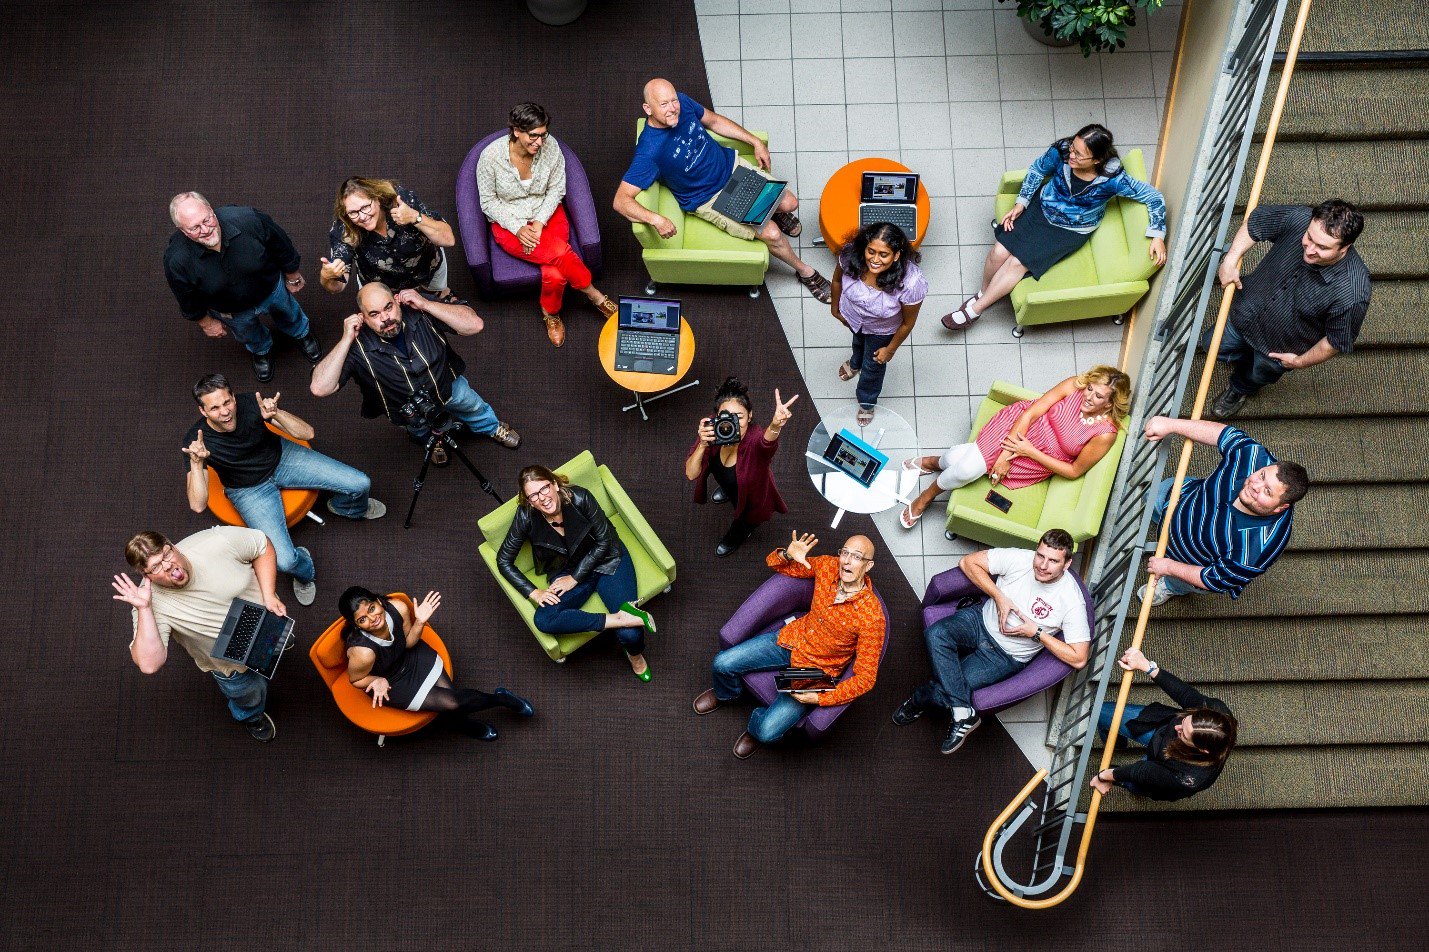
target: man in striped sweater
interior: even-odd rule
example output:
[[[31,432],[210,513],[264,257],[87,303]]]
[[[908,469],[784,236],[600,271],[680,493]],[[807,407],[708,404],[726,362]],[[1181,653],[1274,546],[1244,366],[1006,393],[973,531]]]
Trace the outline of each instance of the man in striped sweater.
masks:
[[[1263,446],[1235,427],[1212,421],[1193,421],[1157,416],[1146,423],[1145,438],[1153,443],[1173,434],[1220,450],[1221,463],[1205,478],[1186,478],[1172,521],[1166,557],[1152,557],[1148,562],[1148,571],[1159,576],[1151,604],[1158,605],[1175,596],[1196,593],[1221,593],[1237,599],[1250,581],[1268,569],[1285,548],[1291,535],[1294,504],[1304,497],[1309,485],[1308,475],[1300,464],[1278,460]],[[1154,514],[1158,523],[1164,516],[1173,480],[1165,479],[1159,488]]]

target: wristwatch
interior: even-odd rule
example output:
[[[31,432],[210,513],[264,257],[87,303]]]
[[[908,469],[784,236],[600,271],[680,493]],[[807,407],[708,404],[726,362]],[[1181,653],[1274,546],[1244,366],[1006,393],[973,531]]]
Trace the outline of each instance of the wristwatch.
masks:
[[[414,225],[420,225],[424,219],[423,213],[419,212],[415,220]]]

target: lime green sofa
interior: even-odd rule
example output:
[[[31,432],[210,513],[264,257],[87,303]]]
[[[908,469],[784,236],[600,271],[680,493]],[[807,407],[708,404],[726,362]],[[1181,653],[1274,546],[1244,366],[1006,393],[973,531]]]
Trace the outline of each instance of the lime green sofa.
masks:
[[[1114,316],[1119,325],[1125,314],[1149,291],[1149,280],[1158,268],[1148,253],[1151,239],[1144,237],[1150,221],[1146,205],[1120,197],[1111,200],[1101,223],[1085,245],[1047,271],[1041,279],[1026,278],[1015,285],[1009,297],[1016,320],[1012,335],[1021,338],[1026,326]],[[1013,207],[1027,170],[1005,172],[995,197],[995,214],[999,220]],[[1127,174],[1138,180],[1147,180],[1142,151],[1134,148],[1121,157]]]
[[[947,507],[946,537],[950,540],[962,536],[995,547],[1035,548],[1042,534],[1053,527],[1067,530],[1078,545],[1099,533],[1126,437],[1123,427],[1109,453],[1077,480],[1058,476],[1015,490],[998,489],[1014,503],[1006,515],[985,501],[992,484],[986,476],[951,492]],[[1020,401],[1038,399],[1039,393],[998,380],[982,403],[971,432],[975,436],[1000,409]]]
[[[656,293],[658,283],[747,286],[750,297],[758,297],[769,265],[769,249],[760,241],[735,238],[701,219],[684,213],[669,190],[658,181],[637,195],[637,200],[646,209],[658,212],[676,225],[677,233],[669,239],[661,238],[654,228],[644,223],[631,223],[634,235],[642,247],[642,256],[651,280],[645,289],[647,295]],[[753,151],[750,145],[715,135],[715,141],[732,148],[752,161]],[[644,127],[645,119],[637,123],[637,136]],[[755,132],[756,136],[767,142],[767,133]]]
[[[607,466],[597,465],[590,451],[585,451],[555,470],[592,493],[615,527],[633,562],[637,581],[637,604],[643,603],[655,595],[668,590],[676,577],[676,564],[671,554],[636,507]],[[595,636],[594,632],[555,636],[537,630],[534,623],[535,605],[511,585],[500,573],[496,561],[497,553],[515,516],[518,500],[515,496],[478,521],[483,538],[478,551],[489,570],[548,656],[559,663]],[[533,583],[543,588],[548,580],[534,573],[530,542],[523,545],[516,564]],[[598,595],[593,595],[583,607],[587,611],[605,613],[614,609],[602,604]]]

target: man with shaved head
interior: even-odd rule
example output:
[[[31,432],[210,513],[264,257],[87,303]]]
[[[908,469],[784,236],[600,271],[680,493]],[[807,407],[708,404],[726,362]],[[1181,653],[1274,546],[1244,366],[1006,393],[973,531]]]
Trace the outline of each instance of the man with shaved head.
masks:
[[[816,707],[843,705],[872,689],[875,684],[887,630],[886,608],[866,577],[874,562],[875,546],[867,536],[852,535],[835,556],[808,557],[818,540],[811,534],[793,533],[789,544],[766,557],[769,567],[784,575],[815,580],[809,613],[718,653],[713,662],[713,687],[699,695],[692,704],[697,714],[706,715],[742,693],[742,674],[791,668],[820,670],[829,679],[839,679],[852,662],[852,673],[830,690],[782,692],[772,704],[755,709],[732,752],[742,760],[752,755],[761,744],[775,742]]]
[[[310,390],[317,398],[335,394],[349,379],[355,378],[363,396],[362,415],[369,418],[385,415],[419,441],[425,440],[430,429],[407,421],[399,410],[417,394],[427,394],[474,434],[486,435],[512,450],[521,444],[518,431],[498,419],[494,410],[471,386],[464,375],[465,362],[446,340],[447,330],[462,336],[476,335],[485,327],[482,319],[465,301],[407,288],[395,294],[380,281],[366,283],[358,293],[359,312],[346,317],[342,339],[313,370]],[[432,461],[439,466],[449,462],[444,447],[436,445]]]
[[[743,127],[679,92],[667,80],[656,78],[645,85],[643,107],[647,120],[637,142],[634,157],[612,202],[616,211],[633,222],[649,224],[663,238],[674,237],[678,228],[666,217],[643,207],[636,197],[657,180],[669,188],[684,212],[695,215],[737,238],[764,241],[772,255],[792,267],[799,281],[823,304],[831,302],[830,282],[798,257],[788,239],[802,234],[802,224],[795,213],[799,204],[797,197],[785,188],[771,219],[759,230],[721,214],[712,207],[739,164],[772,181],[772,164],[767,144]],[[753,148],[757,166],[716,141],[710,133],[747,143]]]
[[[274,378],[270,353],[274,338],[259,316],[267,314],[278,331],[297,340],[304,355],[314,363],[321,357],[321,346],[310,330],[309,320],[293,295],[303,289],[305,281],[299,270],[301,259],[287,233],[265,214],[253,208],[229,205],[214,209],[201,194],[191,191],[178,194],[170,201],[169,214],[177,229],[170,239],[164,260],[166,276],[184,317],[197,323],[207,336],[219,338],[231,335],[251,352],[255,375],[261,383]]]

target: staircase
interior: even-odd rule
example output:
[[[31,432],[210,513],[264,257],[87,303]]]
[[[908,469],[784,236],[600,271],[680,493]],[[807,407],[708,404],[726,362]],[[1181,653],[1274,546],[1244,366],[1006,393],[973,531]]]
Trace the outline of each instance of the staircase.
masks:
[[[1195,797],[1168,805],[1119,794],[1103,801],[1105,812],[1396,806],[1429,803],[1429,526],[1423,513],[1429,500],[1429,85],[1429,27],[1418,4],[1341,0],[1314,0],[1262,195],[1262,203],[1308,203],[1339,196],[1366,211],[1366,229],[1356,246],[1375,277],[1373,300],[1354,354],[1287,377],[1249,402],[1235,422],[1279,456],[1306,464],[1313,488],[1298,506],[1290,550],[1238,600],[1212,596],[1179,598],[1154,610],[1145,645],[1148,656],[1232,707],[1240,720],[1240,743],[1216,785]],[[1196,448],[1190,473],[1205,474],[1219,457],[1212,449]],[[1130,703],[1165,699],[1155,687],[1138,681]],[[1224,370],[1217,370],[1210,397],[1224,386]],[[1294,17],[1289,14],[1279,48],[1285,49]],[[1259,121],[1262,134],[1271,103],[1268,95]]]

